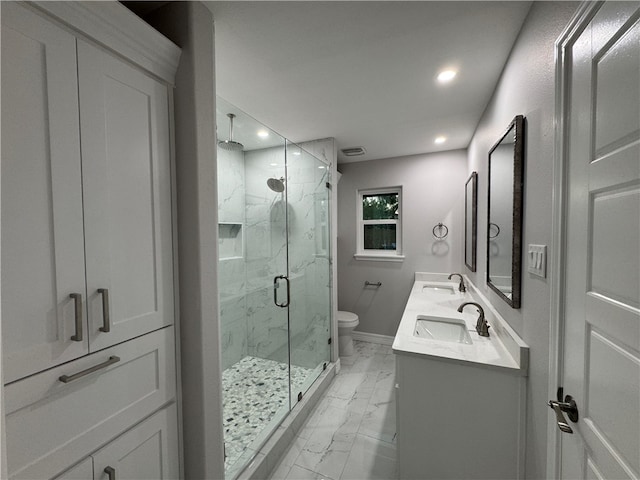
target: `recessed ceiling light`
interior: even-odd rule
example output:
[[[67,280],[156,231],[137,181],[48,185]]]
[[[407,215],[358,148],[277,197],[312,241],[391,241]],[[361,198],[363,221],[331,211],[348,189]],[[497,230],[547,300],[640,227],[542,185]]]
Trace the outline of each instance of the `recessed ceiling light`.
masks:
[[[442,71],[438,74],[437,79],[440,83],[448,83],[450,82],[456,77],[457,73],[456,71],[451,69],[447,69]]]
[[[293,151],[293,155],[300,156],[301,154],[301,152],[299,151]]]
[[[322,166],[318,166],[318,169],[323,169],[326,167]]]
[[[269,132],[265,130],[259,130],[257,133],[257,135],[261,138],[267,138],[269,136]]]
[[[270,166],[278,166],[278,164],[276,163],[270,163]]]
[[[434,143],[437,144],[443,144],[446,140],[447,138],[444,136],[439,136],[435,138]]]

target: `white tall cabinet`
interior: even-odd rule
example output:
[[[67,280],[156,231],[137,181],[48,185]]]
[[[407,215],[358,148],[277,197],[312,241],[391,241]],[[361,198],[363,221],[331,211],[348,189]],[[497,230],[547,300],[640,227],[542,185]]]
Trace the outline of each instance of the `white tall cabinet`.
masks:
[[[53,478],[68,470],[69,478],[89,465],[105,464],[93,478],[138,478],[146,472],[157,478],[178,477],[174,285],[172,232],[171,161],[171,88],[180,50],[117,2],[2,2],[2,162],[1,235],[2,341],[8,475],[17,478]],[[150,431],[145,440],[134,432]],[[129,459],[113,465],[109,458]]]

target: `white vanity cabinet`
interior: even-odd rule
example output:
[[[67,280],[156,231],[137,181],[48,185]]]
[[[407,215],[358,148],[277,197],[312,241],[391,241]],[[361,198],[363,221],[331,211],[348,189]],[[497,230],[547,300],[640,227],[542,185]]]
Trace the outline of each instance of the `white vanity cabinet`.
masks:
[[[515,480],[524,477],[525,420],[529,348],[468,279],[466,292],[458,292],[457,283],[447,281],[447,274],[416,272],[416,277],[393,343],[393,350],[396,355],[397,454],[400,480],[457,479]],[[473,302],[478,312],[482,309],[491,327],[490,337],[480,336],[476,329],[478,313],[460,313],[458,307]],[[428,327],[419,328],[419,322],[425,322]],[[445,325],[456,329],[441,328]]]
[[[396,368],[397,433],[399,476],[401,480],[454,479],[496,479],[513,480],[523,477],[525,377],[473,365],[422,358],[416,355],[396,354]]]
[[[13,2],[2,2],[2,303],[4,375],[5,384],[173,323],[173,297],[169,110],[169,86],[106,50],[76,36],[42,15]]]

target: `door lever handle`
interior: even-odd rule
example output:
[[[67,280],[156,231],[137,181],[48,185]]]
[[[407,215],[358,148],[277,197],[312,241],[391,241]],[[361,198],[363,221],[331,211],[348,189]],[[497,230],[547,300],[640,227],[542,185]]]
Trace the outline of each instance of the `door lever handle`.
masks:
[[[572,434],[573,430],[570,426],[565,418],[564,413],[567,413],[569,419],[574,423],[578,422],[579,417],[577,405],[574,399],[569,395],[567,395],[564,402],[549,400],[548,405],[555,411],[556,419],[559,429],[564,433]]]

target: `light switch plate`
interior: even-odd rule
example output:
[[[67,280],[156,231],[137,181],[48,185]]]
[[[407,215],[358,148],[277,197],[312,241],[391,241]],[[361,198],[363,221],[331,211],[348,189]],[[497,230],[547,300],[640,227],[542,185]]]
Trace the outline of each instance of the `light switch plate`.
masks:
[[[546,253],[547,245],[537,245],[529,244],[528,249],[528,271],[533,274],[541,277],[546,279]]]

